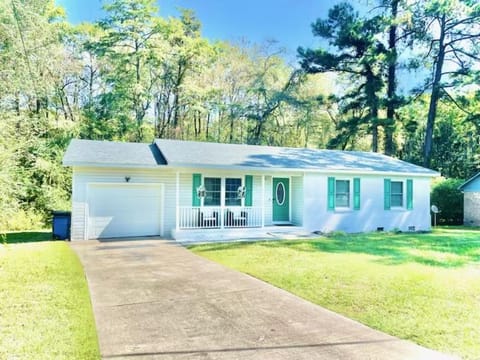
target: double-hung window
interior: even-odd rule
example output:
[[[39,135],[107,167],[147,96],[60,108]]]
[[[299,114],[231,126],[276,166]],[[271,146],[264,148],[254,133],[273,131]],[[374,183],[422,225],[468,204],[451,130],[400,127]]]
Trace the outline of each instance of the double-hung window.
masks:
[[[242,199],[239,195],[239,188],[241,187],[242,183],[241,179],[239,178],[226,178],[225,181],[225,206],[241,206],[242,200]]]
[[[413,186],[414,184],[413,179],[407,179],[404,181],[393,180],[386,178],[388,179],[384,179],[384,209],[389,210],[392,208],[399,208],[409,210],[413,210],[413,204],[414,200],[413,195]]]
[[[203,206],[221,206],[221,178],[205,177],[204,180],[205,194]]]
[[[334,177],[328,177],[328,183],[327,194],[328,192],[327,207],[328,211],[335,211],[336,209],[343,210],[360,210],[360,178],[346,179],[337,179]]]
[[[338,208],[349,208],[350,206],[350,180],[336,180],[335,185],[335,207]]]
[[[390,193],[391,199],[391,206],[394,207],[403,207],[404,192],[403,191],[403,182],[401,181],[391,181],[391,195]]]
[[[242,197],[239,196],[239,189],[242,184],[242,180],[239,178],[227,178],[223,179],[219,177],[204,177],[205,196],[203,202],[203,206],[221,206],[223,200],[225,206],[242,206]],[[222,192],[224,196],[222,198]]]

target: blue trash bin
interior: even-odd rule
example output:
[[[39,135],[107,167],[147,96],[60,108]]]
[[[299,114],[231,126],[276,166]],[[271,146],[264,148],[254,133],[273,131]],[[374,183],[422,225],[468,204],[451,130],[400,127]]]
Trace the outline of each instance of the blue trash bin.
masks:
[[[52,235],[53,239],[63,240],[70,239],[71,212],[63,211],[52,211]]]

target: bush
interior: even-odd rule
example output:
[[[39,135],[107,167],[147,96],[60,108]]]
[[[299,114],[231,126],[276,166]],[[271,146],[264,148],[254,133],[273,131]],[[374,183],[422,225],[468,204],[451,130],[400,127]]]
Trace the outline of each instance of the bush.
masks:
[[[442,179],[439,181],[434,183],[431,194],[431,204],[436,205],[441,212],[437,214],[437,225],[459,225],[463,224],[463,193],[457,188],[462,185],[464,181],[460,179]]]

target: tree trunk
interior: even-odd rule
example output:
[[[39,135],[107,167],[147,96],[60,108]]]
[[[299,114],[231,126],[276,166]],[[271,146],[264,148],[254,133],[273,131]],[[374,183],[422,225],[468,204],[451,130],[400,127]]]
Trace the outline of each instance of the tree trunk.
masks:
[[[430,166],[432,153],[433,141],[433,134],[439,98],[440,98],[441,88],[442,71],[445,57],[445,37],[446,17],[444,14],[441,19],[440,28],[440,37],[438,43],[439,48],[437,58],[435,62],[435,69],[434,78],[432,84],[432,88],[427,119],[424,144],[424,160],[423,164],[426,168]]]
[[[370,126],[372,137],[372,152],[378,152],[378,98],[376,92],[376,78],[372,68],[369,66],[367,66],[365,76],[366,74],[366,83],[365,88],[369,110],[369,118]]]
[[[398,0],[392,0],[391,5],[391,17],[392,23],[389,30],[389,44],[390,56],[388,69],[387,100],[387,118],[385,126],[385,132],[384,151],[386,155],[392,155],[394,152],[393,134],[395,129],[396,89],[396,77],[397,55],[396,47],[397,37],[397,27],[396,22],[398,11]]]

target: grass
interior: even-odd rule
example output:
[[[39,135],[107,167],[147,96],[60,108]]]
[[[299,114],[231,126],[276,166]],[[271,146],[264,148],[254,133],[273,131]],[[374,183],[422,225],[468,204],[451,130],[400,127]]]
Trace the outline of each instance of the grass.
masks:
[[[442,228],[428,234],[400,234],[378,233],[354,235],[341,235],[311,240],[245,243],[210,244],[189,247],[195,253],[261,279],[315,303],[359,321],[371,327],[436,350],[472,359],[480,359],[480,256],[480,229]]]
[[[2,233],[0,231],[0,243],[5,243],[9,244],[18,243],[24,243],[46,241],[52,241],[52,234],[51,230],[35,230],[33,231],[18,231]]]
[[[97,337],[87,285],[81,265],[77,257],[65,242],[46,241],[33,243],[28,241],[48,240],[44,232],[7,234],[7,241],[15,244],[0,245],[0,359],[100,359]]]

